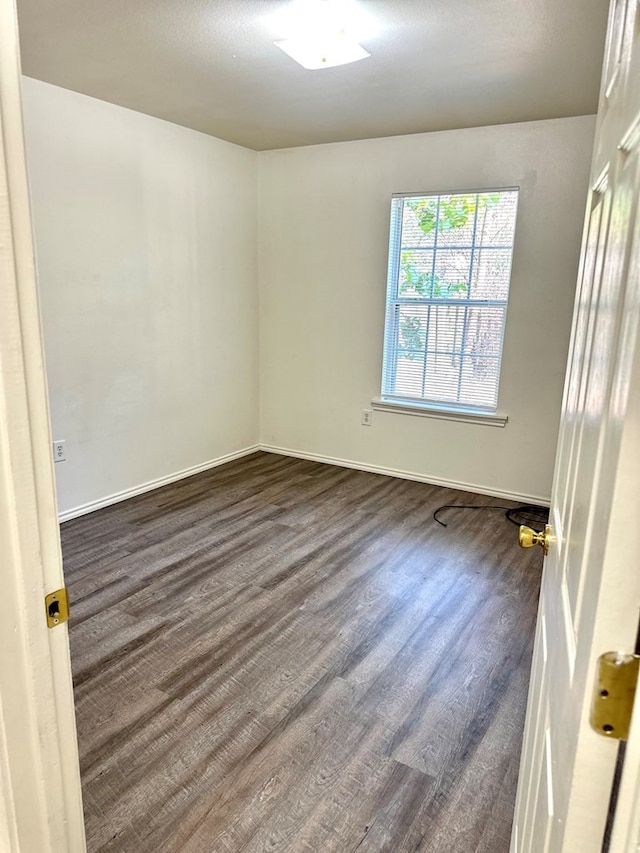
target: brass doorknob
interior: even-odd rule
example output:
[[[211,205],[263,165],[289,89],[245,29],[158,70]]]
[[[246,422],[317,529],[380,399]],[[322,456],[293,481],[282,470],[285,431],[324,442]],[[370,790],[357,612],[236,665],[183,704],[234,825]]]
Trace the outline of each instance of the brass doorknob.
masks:
[[[546,556],[548,551],[550,542],[552,538],[550,525],[546,525],[544,531],[540,532],[535,531],[527,526],[521,525],[519,529],[519,545],[523,548],[530,548],[537,544],[543,548]]]

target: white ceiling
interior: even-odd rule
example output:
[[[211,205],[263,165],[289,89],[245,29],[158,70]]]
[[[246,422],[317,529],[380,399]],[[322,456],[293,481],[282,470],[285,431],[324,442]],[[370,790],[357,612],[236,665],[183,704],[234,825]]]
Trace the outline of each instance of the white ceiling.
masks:
[[[596,112],[608,3],[604,0],[361,0],[361,5],[377,19],[379,32],[361,43],[373,56],[351,65],[317,71],[305,70],[272,44],[276,37],[264,19],[289,0],[18,0],[24,74],[260,150],[282,147],[587,114]]]

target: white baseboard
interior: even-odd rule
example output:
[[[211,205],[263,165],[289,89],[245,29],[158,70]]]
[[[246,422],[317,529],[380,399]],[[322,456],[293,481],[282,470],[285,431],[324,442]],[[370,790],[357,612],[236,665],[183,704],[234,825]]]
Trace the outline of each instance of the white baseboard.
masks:
[[[375,465],[370,465],[351,460],[323,456],[318,454],[302,452],[292,449],[266,445],[261,445],[259,449],[266,452],[314,461],[389,476],[406,479],[463,491],[478,493],[528,504],[533,504],[548,507],[550,503],[549,496],[545,497],[490,488],[476,484],[445,479],[438,477],[420,474],[400,469],[393,469]]]
[[[472,483],[450,480],[400,469],[395,469],[334,457],[329,457],[276,446],[256,444],[238,451],[221,456],[209,461],[139,485],[59,513],[59,522],[63,522],[92,512],[216,467],[258,451],[261,451],[328,464],[445,487],[468,492],[472,492],[529,504],[549,506],[549,498],[545,497],[489,488]]]
[[[262,448],[258,444],[221,456],[203,463],[139,485],[88,503],[73,508],[60,513],[58,517],[60,522],[72,519],[125,500],[219,466],[258,451]]]

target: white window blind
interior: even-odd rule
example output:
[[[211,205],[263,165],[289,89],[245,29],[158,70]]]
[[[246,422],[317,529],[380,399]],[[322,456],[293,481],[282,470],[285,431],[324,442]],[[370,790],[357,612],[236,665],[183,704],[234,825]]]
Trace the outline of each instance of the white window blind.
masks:
[[[503,339],[509,288],[518,196],[518,189],[443,194],[394,196],[392,202],[382,392],[383,399],[417,401],[447,409],[496,412]]]

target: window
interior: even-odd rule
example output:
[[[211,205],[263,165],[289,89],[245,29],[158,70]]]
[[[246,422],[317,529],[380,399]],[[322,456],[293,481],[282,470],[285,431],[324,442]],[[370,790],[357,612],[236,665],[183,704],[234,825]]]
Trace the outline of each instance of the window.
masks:
[[[492,191],[394,196],[392,202],[382,393],[382,402],[413,404],[450,411],[489,413],[496,411],[504,329],[509,288],[518,195],[517,188]]]

